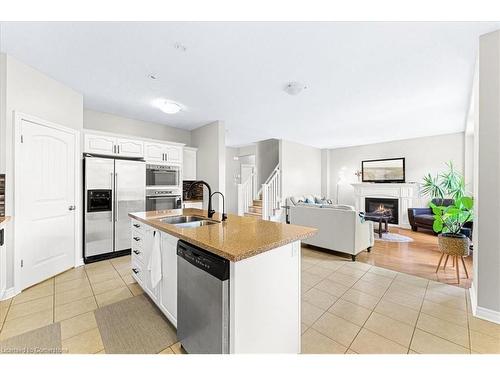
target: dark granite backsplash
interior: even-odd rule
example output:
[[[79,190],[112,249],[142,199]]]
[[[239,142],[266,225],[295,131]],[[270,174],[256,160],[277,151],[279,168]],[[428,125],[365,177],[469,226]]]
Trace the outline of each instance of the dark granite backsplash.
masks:
[[[201,184],[196,185],[190,193],[190,196],[187,196],[187,192],[189,188],[189,186],[195,181],[188,180],[184,180],[183,183],[183,200],[203,200],[203,185]]]

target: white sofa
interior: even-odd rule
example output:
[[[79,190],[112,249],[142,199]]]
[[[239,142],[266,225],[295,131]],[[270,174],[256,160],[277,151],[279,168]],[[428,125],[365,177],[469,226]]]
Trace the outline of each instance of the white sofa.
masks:
[[[288,199],[289,213],[289,220],[291,224],[302,225],[317,228],[318,232],[313,236],[302,241],[304,243],[340,252],[351,254],[353,262],[357,254],[365,250],[369,251],[374,243],[373,222],[369,221],[363,221],[353,207],[341,205],[334,205],[322,203],[316,198],[317,203],[311,204],[299,199],[303,197],[296,197]]]

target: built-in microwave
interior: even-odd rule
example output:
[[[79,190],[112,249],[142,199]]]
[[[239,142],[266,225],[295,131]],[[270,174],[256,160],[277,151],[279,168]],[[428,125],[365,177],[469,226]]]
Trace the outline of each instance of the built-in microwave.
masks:
[[[181,170],[179,166],[164,165],[150,164],[146,164],[146,187],[161,187],[180,188],[181,180],[181,175],[180,177]]]

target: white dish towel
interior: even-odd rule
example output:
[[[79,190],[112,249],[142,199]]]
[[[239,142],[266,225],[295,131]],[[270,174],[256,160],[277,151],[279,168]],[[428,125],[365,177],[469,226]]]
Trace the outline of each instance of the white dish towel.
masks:
[[[152,287],[155,288],[158,284],[162,278],[161,260],[160,237],[160,233],[157,231],[153,231],[153,246],[151,255],[149,261],[148,265],[148,269],[151,274],[151,279]]]

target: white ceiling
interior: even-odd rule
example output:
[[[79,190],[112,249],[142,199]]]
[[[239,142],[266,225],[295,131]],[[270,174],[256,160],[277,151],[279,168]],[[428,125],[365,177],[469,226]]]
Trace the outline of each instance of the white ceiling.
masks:
[[[192,129],[215,120],[222,120],[226,123],[228,145],[240,145],[268,138],[282,138],[319,147],[339,147],[430,135],[464,131],[469,102],[479,35],[500,28],[500,23],[186,23],[165,22],[161,23],[2,23],[1,50],[83,93],[86,108],[187,129]],[[175,100],[185,105],[187,110],[175,115],[167,115],[152,106],[150,102],[159,97]],[[287,95],[282,88],[289,80],[307,83],[308,89],[296,96]],[[178,42],[188,49],[183,53],[174,47]],[[155,82],[147,77],[151,72],[159,77]]]

